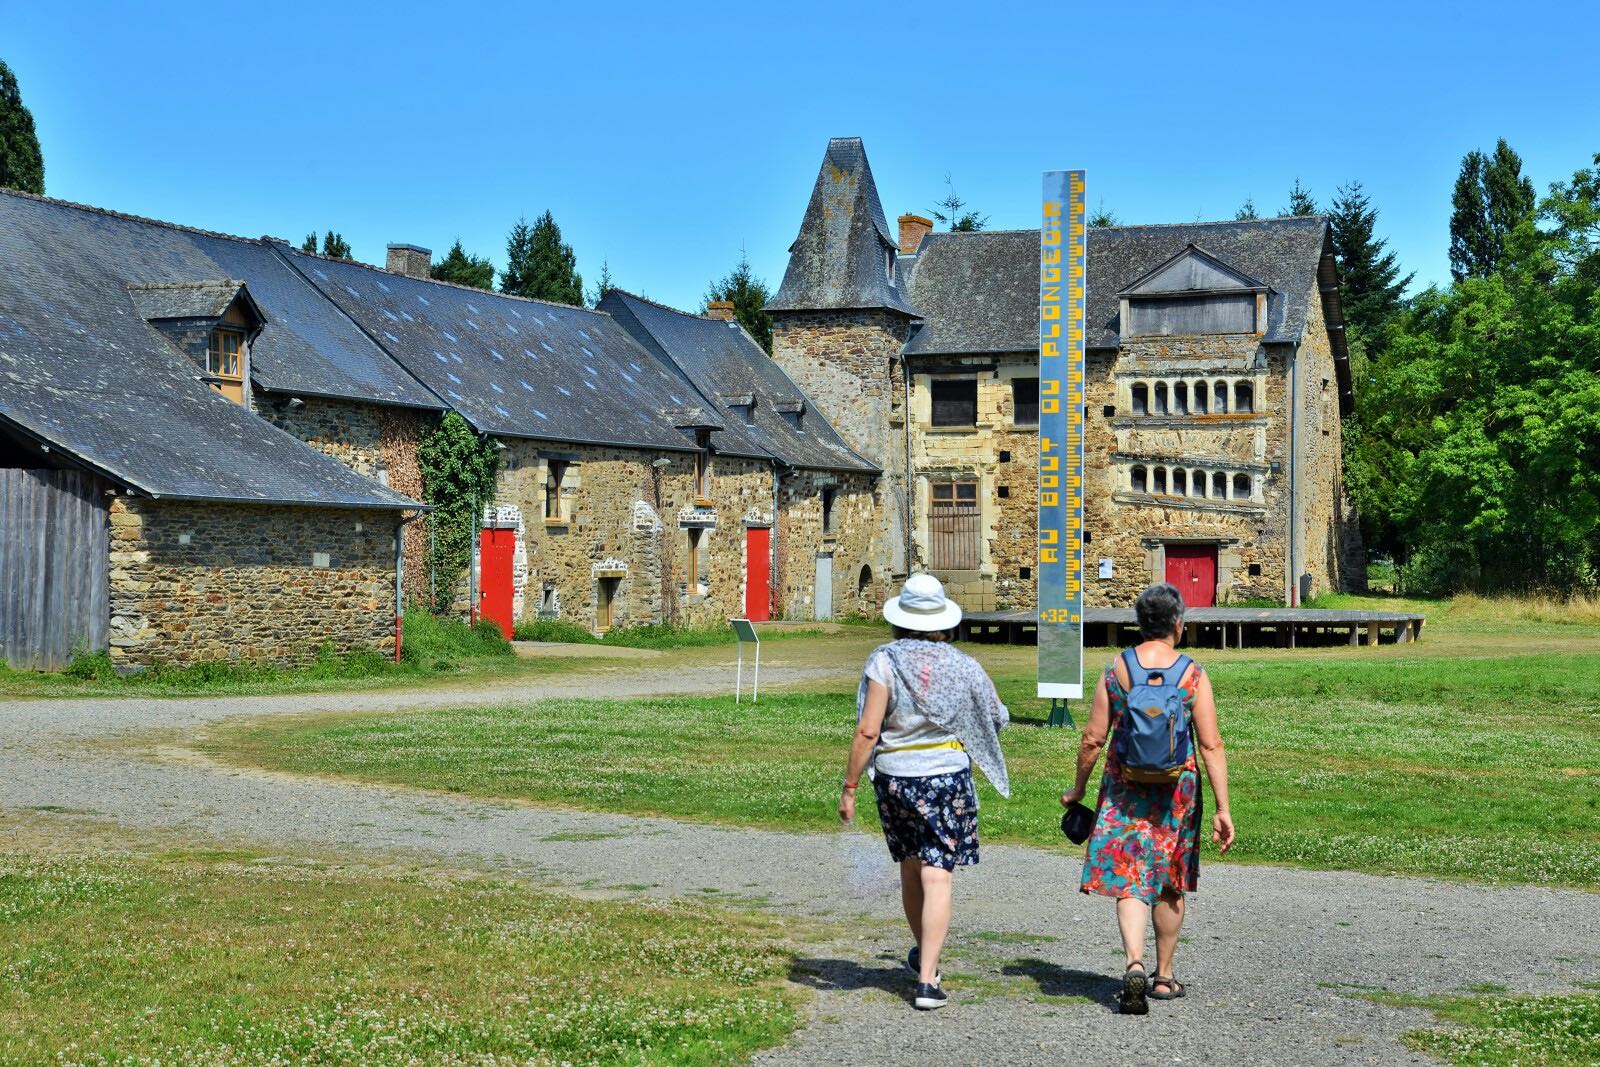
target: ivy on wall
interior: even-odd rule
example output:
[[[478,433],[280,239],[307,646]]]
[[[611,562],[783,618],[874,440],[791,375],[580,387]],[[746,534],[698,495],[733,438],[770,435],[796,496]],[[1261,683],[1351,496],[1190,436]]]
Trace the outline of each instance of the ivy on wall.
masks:
[[[445,414],[436,428],[424,437],[418,449],[425,501],[434,508],[429,521],[432,525],[433,547],[430,562],[435,578],[433,611],[438,614],[449,613],[457,588],[471,558],[474,501],[479,509],[493,502],[499,463],[499,450],[491,439],[479,436],[459,413],[452,411]]]

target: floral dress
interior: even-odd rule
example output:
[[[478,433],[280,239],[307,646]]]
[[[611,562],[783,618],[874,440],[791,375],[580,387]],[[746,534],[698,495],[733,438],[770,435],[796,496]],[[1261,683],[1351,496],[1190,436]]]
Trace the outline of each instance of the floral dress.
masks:
[[[1187,892],[1197,887],[1199,834],[1202,811],[1194,746],[1186,766],[1176,784],[1143,784],[1124,781],[1114,741],[1119,723],[1127,708],[1127,694],[1112,667],[1106,668],[1105,679],[1110,705],[1109,743],[1097,807],[1097,817],[1082,870],[1080,891],[1118,898],[1132,897],[1151,905],[1168,886]],[[1183,682],[1186,712],[1192,716],[1201,668],[1196,664]]]

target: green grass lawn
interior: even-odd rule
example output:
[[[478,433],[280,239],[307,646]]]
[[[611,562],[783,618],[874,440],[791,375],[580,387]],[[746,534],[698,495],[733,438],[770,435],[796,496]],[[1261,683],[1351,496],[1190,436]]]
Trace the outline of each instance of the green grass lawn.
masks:
[[[585,901],[540,893],[506,881],[257,861],[248,853],[176,853],[164,857],[75,854],[31,848],[0,853],[0,1063],[315,1063],[333,1065],[434,1063],[721,1064],[782,1040],[798,1025],[794,994],[783,982],[791,962],[770,919],[734,917],[697,904],[663,905]]]
[[[1469,635],[1391,648],[1201,653],[1214,679],[1229,756],[1240,841],[1230,858],[1317,867],[1588,887],[1600,884],[1600,656],[1594,648],[1556,661],[1508,638],[1503,655]],[[294,772],[338,775],[492,797],[795,830],[829,830],[855,709],[850,692],[766,694],[758,706],[725,699],[571,700],[378,716],[327,716],[224,724],[198,743],[218,758]],[[1011,800],[982,791],[984,839],[1066,849],[1058,828],[1058,794],[1070,781],[1078,734],[1041,727],[1045,707],[1032,696],[1031,650],[978,646],[1019,722],[1002,736],[1014,780]]]
[[[1460,1067],[1562,1067],[1569,1064],[1600,1064],[1600,996],[1593,992],[1534,996],[1506,995],[1503,987],[1488,985],[1467,995],[1420,997],[1386,990],[1348,987],[1348,995],[1392,1006],[1424,1009],[1434,1014],[1443,1025],[1408,1032],[1401,1037],[1405,1045]],[[1587,989],[1596,989],[1595,983],[1579,983]]]

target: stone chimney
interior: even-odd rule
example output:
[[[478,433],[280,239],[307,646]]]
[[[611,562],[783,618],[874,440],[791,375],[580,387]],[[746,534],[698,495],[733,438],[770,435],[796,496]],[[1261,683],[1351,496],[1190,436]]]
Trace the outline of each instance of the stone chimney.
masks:
[[[411,244],[388,244],[387,249],[386,271],[392,273],[414,278],[425,279],[430,278],[431,250]]]
[[[905,214],[898,217],[899,231],[899,250],[901,254],[915,255],[923,238],[933,229],[934,224],[930,219],[912,214]]]
[[[733,321],[735,317],[733,301],[712,301],[707,304],[706,316],[710,318]]]

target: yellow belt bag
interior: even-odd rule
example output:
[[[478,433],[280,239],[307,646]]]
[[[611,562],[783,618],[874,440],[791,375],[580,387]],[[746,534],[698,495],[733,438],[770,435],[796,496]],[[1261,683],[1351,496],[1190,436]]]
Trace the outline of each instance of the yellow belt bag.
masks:
[[[958,740],[953,741],[921,743],[890,747],[883,747],[878,749],[878,754],[886,754],[913,751],[938,750],[953,750],[964,751],[964,744]]]

